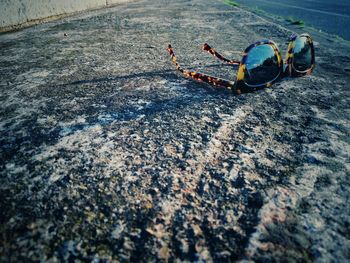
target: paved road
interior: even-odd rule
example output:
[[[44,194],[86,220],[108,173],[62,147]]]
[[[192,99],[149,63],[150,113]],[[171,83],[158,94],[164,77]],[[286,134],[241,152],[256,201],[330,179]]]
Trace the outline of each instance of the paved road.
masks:
[[[349,28],[350,22],[350,1],[346,0],[335,1],[329,0],[255,0],[236,0],[240,3],[252,7],[257,7],[270,13],[285,17],[291,16],[305,21],[306,25],[312,26],[326,32],[338,35],[350,41],[350,32]]]

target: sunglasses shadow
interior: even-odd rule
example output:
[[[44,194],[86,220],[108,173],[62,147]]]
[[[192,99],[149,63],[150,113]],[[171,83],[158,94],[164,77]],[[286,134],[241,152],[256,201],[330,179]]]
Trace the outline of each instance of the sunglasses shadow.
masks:
[[[208,68],[231,68],[238,69],[239,65],[235,64],[231,64],[221,63],[223,64],[219,63],[221,64],[200,64],[199,67]],[[191,70],[195,70],[197,69],[196,66],[192,66],[194,67],[188,67],[187,69]]]
[[[136,79],[145,81],[149,81],[149,83],[157,83],[154,79],[155,77],[159,77],[171,82],[177,83],[180,80],[188,80],[185,87],[189,87],[189,92],[191,92],[191,88],[195,88],[198,95],[198,89],[205,90],[211,94],[217,94],[217,91],[221,91],[218,95],[222,92],[223,93],[233,93],[227,89],[223,88],[218,88],[214,86],[207,84],[198,82],[193,80],[189,78],[185,78],[178,73],[177,71],[173,69],[165,70],[149,72],[143,72],[120,76],[111,76],[96,78],[79,80],[64,84],[58,85],[62,87],[67,87],[73,85],[89,85],[106,83],[110,82],[127,81],[135,80]],[[226,67],[231,67],[236,65],[218,64],[212,64],[204,66],[207,68],[218,68],[223,66]],[[197,70],[194,68],[190,67],[189,70]],[[164,85],[163,83],[159,85]]]
[[[80,130],[86,129],[97,124],[102,126],[109,125],[116,122],[121,122],[137,120],[149,120],[156,116],[160,116],[165,113],[176,112],[186,113],[197,112],[196,109],[201,108],[205,105],[222,103],[223,100],[232,100],[232,96],[226,96],[233,93],[225,89],[215,89],[211,86],[206,84],[200,83],[190,79],[184,85],[183,78],[173,70],[164,70],[160,71],[138,73],[122,76],[113,76],[75,81],[63,85],[66,87],[73,85],[97,84],[102,83],[138,79],[146,80],[150,83],[156,82],[153,78],[158,77],[166,79],[169,84],[169,89],[177,91],[176,96],[169,97],[167,89],[163,89],[158,92],[159,96],[154,97],[155,90],[139,90],[127,89],[114,94],[114,96],[108,96],[99,99],[100,103],[108,106],[102,109],[96,109],[96,112],[90,116],[85,124],[72,124],[63,131],[60,129],[55,130],[51,136],[55,138],[59,135],[68,135]],[[133,91],[137,92],[137,99],[144,100],[150,100],[150,103],[141,107],[137,104],[125,102],[125,104],[115,104],[116,99],[127,97]]]
[[[89,84],[96,84],[100,83],[113,82],[121,80],[129,80],[138,78],[146,80],[151,80],[152,78],[157,76],[162,77],[166,77],[169,73],[173,71],[174,70],[161,70],[163,71],[147,72],[135,73],[127,75],[119,76],[110,76],[98,78],[79,80],[61,85],[64,86],[76,85]]]

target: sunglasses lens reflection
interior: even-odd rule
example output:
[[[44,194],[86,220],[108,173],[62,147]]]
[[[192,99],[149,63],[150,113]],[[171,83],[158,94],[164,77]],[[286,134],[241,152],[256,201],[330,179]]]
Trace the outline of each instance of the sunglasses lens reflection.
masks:
[[[293,62],[293,66],[296,71],[302,72],[307,70],[311,68],[312,64],[312,55],[311,46],[307,37],[299,37],[295,40],[294,55]]]
[[[280,72],[280,69],[277,56],[272,46],[267,44],[263,44],[265,45],[260,45],[253,48],[249,52],[247,56],[246,63],[246,70],[244,76],[244,80],[246,84],[251,86],[262,85],[274,80],[277,78]]]

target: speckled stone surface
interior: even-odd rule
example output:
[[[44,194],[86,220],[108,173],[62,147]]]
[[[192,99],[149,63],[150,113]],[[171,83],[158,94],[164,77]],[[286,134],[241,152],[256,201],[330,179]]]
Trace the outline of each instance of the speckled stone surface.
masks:
[[[81,262],[176,261],[219,262],[242,261],[345,261],[350,258],[349,127],[349,45],[336,39],[311,32],[315,39],[317,67],[312,76],[284,80],[265,90],[239,96],[184,78],[175,71],[166,52],[167,45],[171,43],[180,63],[185,67],[227,78],[233,78],[236,69],[221,64],[199,48],[206,41],[227,57],[236,58],[245,47],[259,39],[273,39],[285,53],[287,38],[292,32],[273,21],[217,1],[150,1],[141,1],[37,26],[10,34],[0,35],[0,262],[58,261]]]

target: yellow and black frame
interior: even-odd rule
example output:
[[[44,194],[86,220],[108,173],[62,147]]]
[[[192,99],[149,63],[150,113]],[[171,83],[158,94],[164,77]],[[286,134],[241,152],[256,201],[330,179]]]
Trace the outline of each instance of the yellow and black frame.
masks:
[[[310,75],[315,67],[315,51],[312,38],[309,34],[303,33],[305,34],[297,35],[292,35],[289,40],[289,43],[285,62],[286,66],[285,72],[287,76],[296,77],[304,76],[306,75]],[[311,67],[305,71],[299,71],[295,69],[294,70],[293,63],[294,55],[294,51],[296,40],[299,37],[305,37],[311,49]]]
[[[315,53],[312,38],[307,34],[300,35],[292,35],[290,38],[285,62],[285,66],[281,54],[276,44],[270,40],[265,40],[259,41],[247,47],[243,53],[241,61],[227,59],[217,52],[205,42],[203,49],[223,62],[233,65],[239,65],[239,66],[235,81],[230,81],[200,73],[184,69],[179,65],[177,61],[171,45],[168,46],[168,51],[175,66],[184,76],[203,82],[209,83],[219,87],[225,87],[239,94],[243,92],[249,92],[271,86],[275,82],[286,76],[297,77],[311,74],[315,66]],[[246,63],[249,52],[254,48],[261,45],[270,45],[273,49],[277,58],[279,72],[274,80],[257,85],[249,85],[244,81],[246,72]],[[294,68],[293,64],[295,43],[298,37],[305,37],[311,49],[311,57],[312,55],[311,67],[304,71],[299,71]]]

